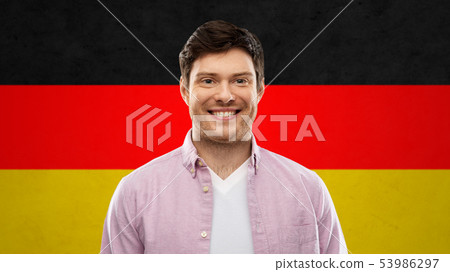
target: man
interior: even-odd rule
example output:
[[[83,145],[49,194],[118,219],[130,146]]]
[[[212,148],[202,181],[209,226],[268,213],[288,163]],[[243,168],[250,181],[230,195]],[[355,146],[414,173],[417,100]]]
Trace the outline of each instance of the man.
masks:
[[[113,196],[105,222],[101,249],[101,253],[348,253],[336,212],[329,194],[323,182],[318,175],[295,162],[257,146],[251,131],[251,125],[256,116],[258,104],[264,93],[264,59],[262,46],[255,35],[246,30],[224,21],[210,21],[199,27],[188,40],[179,56],[181,72],[180,89],[181,95],[188,106],[193,124],[181,147],[149,162],[122,179]]]

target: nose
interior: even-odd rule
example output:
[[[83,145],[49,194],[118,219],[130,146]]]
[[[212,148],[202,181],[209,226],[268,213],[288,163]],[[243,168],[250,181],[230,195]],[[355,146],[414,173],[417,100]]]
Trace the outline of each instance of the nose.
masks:
[[[218,101],[220,101],[224,103],[227,103],[235,100],[233,93],[232,95],[231,86],[230,87],[229,83],[223,83],[218,86],[215,96],[215,100]]]

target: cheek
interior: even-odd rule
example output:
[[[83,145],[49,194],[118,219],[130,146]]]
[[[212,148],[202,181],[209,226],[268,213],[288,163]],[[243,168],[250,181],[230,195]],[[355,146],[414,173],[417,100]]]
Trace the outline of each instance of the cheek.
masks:
[[[196,107],[205,103],[211,98],[211,94],[205,91],[201,91],[194,89],[192,92],[190,99],[191,99],[191,103],[192,105],[196,104]]]
[[[252,99],[251,98],[252,95],[250,91],[243,89],[233,89],[232,94],[236,100],[236,102],[241,103],[247,105],[249,105]]]
[[[248,108],[255,109],[257,106],[257,99],[256,94],[250,93],[247,94],[242,96],[241,97],[241,98],[245,104],[246,104]]]

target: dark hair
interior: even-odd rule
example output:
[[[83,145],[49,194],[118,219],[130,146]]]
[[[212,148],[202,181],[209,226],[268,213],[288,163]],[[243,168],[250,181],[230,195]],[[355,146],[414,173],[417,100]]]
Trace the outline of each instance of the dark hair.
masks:
[[[213,20],[205,23],[197,28],[187,41],[179,55],[179,60],[181,73],[187,84],[189,84],[189,78],[193,62],[203,53],[217,53],[225,51],[235,47],[242,48],[248,52],[252,58],[255,70],[257,83],[257,89],[259,90],[261,82],[264,77],[264,58],[262,45],[257,37],[246,29],[238,27],[228,22],[220,20]]]

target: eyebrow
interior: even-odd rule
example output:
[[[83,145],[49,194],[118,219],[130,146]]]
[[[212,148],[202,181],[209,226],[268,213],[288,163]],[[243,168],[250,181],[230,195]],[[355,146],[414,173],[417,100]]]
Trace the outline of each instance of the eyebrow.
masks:
[[[198,78],[202,76],[209,76],[213,77],[218,75],[217,73],[201,72],[196,74],[196,78]],[[232,74],[232,77],[245,76],[253,76],[253,73],[249,72],[238,72],[240,73],[236,73]]]

